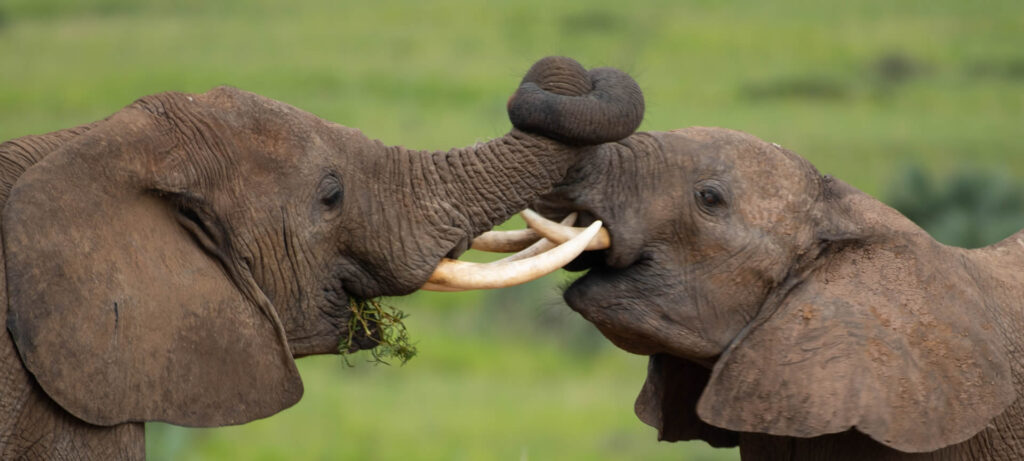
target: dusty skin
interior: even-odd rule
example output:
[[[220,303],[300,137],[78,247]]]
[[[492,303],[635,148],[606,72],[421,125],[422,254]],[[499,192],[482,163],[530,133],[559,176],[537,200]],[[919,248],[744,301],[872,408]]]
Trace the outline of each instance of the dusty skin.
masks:
[[[303,389],[292,358],[312,354],[336,353],[340,339],[348,336],[349,300],[410,293],[422,287],[443,258],[459,256],[476,236],[507,219],[562,180],[568,168],[590,152],[586,146],[620,139],[634,132],[643,115],[643,98],[634,80],[614,68],[586,70],[569,58],[545,58],[533,66],[507,105],[514,128],[507,135],[475,146],[442,152],[413,151],[366,138],[357,130],[328,122],[286,104],[232,88],[218,88],[202,94],[165,93],[145,97],[102,121],[50,134],[23,137],[0,144],[0,197],[3,233],[0,316],[10,332],[0,337],[0,459],[141,459],[145,455],[143,422],[157,420],[191,427],[237,424],[271,415],[297,402]]]
[[[714,446],[739,446],[743,459],[902,460],[1024,460],[1024,403],[1018,396],[1024,388],[1024,231],[986,248],[970,250],[942,245],[901,214],[837,179],[821,175],[808,161],[781,147],[740,132],[716,128],[690,128],[668,132],[637,133],[622,141],[605,144],[570,170],[566,182],[535,204],[538,211],[551,218],[578,211],[582,224],[602,219],[611,236],[611,249],[583,254],[568,268],[590,271],[566,290],[565,301],[623,350],[651,356],[647,378],[636,404],[638,418],[657,429],[660,440],[704,440]]]

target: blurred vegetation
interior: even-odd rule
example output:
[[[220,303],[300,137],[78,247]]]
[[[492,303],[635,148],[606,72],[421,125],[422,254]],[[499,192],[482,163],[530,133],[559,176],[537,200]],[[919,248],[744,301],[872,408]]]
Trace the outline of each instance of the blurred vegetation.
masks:
[[[1024,183],[999,172],[988,172],[967,170],[954,173],[944,180],[938,181],[920,167],[911,167],[890,186],[887,202],[930,233],[934,237],[945,244],[971,248],[977,248],[997,242],[1024,228]]]
[[[873,195],[882,192],[898,165],[925,164],[927,175],[947,175],[965,162],[980,170],[997,169],[1010,178],[1024,178],[1024,48],[1024,4],[1018,0],[967,2],[956,0],[866,0],[854,2],[660,1],[624,3],[607,0],[471,2],[467,0],[358,2],[331,0],[0,0],[0,139],[50,131],[100,119],[145,94],[169,90],[200,92],[224,83],[282,100],[391,143],[420,148],[448,148],[500,135],[509,128],[503,105],[532,61],[549,54],[570,55],[588,66],[615,65],[635,75],[649,100],[644,129],[664,130],[691,125],[725,126],[750,132],[800,153],[828,172]],[[318,357],[299,360],[307,392],[300,404],[270,418],[234,428],[188,429],[156,424],[146,426],[151,459],[736,459],[736,450],[715,450],[702,443],[664,444],[632,414],[632,402],[645,376],[646,360],[615,349],[559,300],[556,276],[521,287],[485,293],[421,294],[389,301],[411,315],[405,322],[420,354],[404,366],[344,365],[339,357]],[[903,193],[910,202],[929,195],[910,189]],[[938,192],[935,201],[957,198]]]

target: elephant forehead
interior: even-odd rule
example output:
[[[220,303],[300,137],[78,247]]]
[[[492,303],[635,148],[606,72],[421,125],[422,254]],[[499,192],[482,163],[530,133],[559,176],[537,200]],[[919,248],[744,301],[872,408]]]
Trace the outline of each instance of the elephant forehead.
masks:
[[[820,189],[820,178],[813,166],[802,158],[774,144],[764,142],[755,138],[753,142],[744,144],[733,151],[735,156],[735,174],[733,181],[736,197],[736,207],[749,223],[762,227],[773,228],[791,228],[800,224],[796,218],[809,210],[817,199]]]
[[[733,196],[731,204],[747,223],[766,228],[774,228],[799,224],[792,218],[809,209],[816,199],[820,188],[820,178],[815,168],[803,158],[773,143],[769,143],[742,132],[719,128],[694,127],[671,132],[677,140],[676,149],[683,151],[698,172],[698,176],[718,177],[726,182]]]
[[[765,227],[777,227],[781,225],[796,224],[794,217],[801,215],[811,208],[818,196],[816,174],[808,170],[806,162],[794,155],[786,155],[779,152],[765,152],[761,151],[752,161],[744,162],[738,167],[734,185],[736,197],[735,206],[749,223]]]
[[[274,167],[290,166],[325,153],[324,133],[331,129],[330,124],[312,114],[285,103],[252,93],[229,87],[219,87],[198,95],[180,95],[190,101],[194,98],[202,108],[192,115],[222,127],[219,134],[228,138],[243,151],[237,153],[253,157],[250,161],[274,162]]]

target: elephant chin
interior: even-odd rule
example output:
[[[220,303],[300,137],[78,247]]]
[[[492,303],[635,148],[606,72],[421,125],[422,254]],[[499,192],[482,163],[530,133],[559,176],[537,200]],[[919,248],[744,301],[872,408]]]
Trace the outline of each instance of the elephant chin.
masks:
[[[632,333],[628,327],[642,320],[644,313],[641,305],[637,304],[640,300],[634,300],[622,295],[634,292],[629,286],[628,277],[623,277],[624,271],[611,269],[601,263],[590,266],[589,272],[572,283],[562,295],[568,306],[597,327],[602,334],[618,347],[631,353],[642,355],[649,355],[665,351],[664,347],[650,341],[647,335]]]

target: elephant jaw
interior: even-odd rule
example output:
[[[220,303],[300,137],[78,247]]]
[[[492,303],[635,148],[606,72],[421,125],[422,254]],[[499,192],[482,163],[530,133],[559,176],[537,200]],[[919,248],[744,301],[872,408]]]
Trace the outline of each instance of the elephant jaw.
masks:
[[[472,248],[485,251],[508,252],[519,251],[509,257],[490,263],[472,263],[444,257],[422,289],[432,291],[458,291],[507,287],[531,281],[553,272],[571,262],[585,251],[604,249],[610,247],[610,237],[600,221],[595,221],[585,228],[569,227],[576,217],[576,213],[572,213],[560,223],[548,221],[532,210],[524,210],[522,215],[532,229],[499,232],[495,231],[487,232],[473,241]]]

